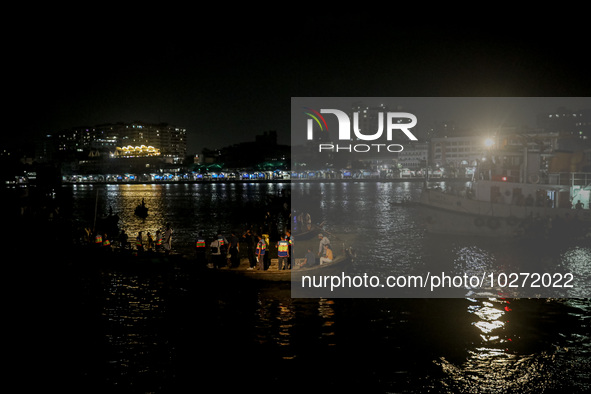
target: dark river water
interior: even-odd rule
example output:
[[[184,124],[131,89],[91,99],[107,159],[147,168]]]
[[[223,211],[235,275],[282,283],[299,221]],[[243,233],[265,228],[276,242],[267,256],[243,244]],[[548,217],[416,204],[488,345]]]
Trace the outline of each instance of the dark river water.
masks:
[[[352,297],[292,298],[289,285],[258,285],[212,280],[198,269],[137,269],[126,266],[84,267],[84,257],[66,262],[59,259],[61,244],[36,262],[40,267],[38,292],[20,281],[14,285],[27,306],[17,308],[27,319],[16,325],[25,333],[20,354],[27,371],[24,387],[36,383],[59,392],[149,393],[232,392],[240,390],[281,391],[495,393],[588,392],[591,388],[591,301],[587,298],[534,299],[498,297]],[[425,234],[414,207],[391,202],[418,197],[421,184],[411,182],[380,184],[287,184],[283,183],[66,186],[57,191],[64,215],[67,211],[72,233],[99,214],[112,210],[120,215],[122,227],[131,233],[161,229],[169,222],[174,229],[174,249],[190,251],[198,230],[210,235],[219,228],[226,233],[260,221],[258,208],[265,197],[289,188],[294,198],[317,199],[320,203],[311,207],[313,223],[323,222],[327,233],[349,235],[360,255],[351,268],[355,272],[365,272],[370,264],[378,273],[436,263],[460,270],[493,261],[511,265],[526,259],[553,259],[577,266],[590,261],[588,246],[570,245],[554,248],[542,245],[527,250],[477,238],[452,239]],[[144,220],[133,215],[133,209],[143,198],[151,213]]]

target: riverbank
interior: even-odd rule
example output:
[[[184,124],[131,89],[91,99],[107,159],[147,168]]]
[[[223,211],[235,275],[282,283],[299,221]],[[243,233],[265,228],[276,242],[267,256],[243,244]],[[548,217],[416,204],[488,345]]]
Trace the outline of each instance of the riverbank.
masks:
[[[427,180],[424,178],[415,178],[307,178],[275,179],[222,179],[200,180],[180,180],[174,181],[152,180],[130,181],[88,181],[76,182],[66,181],[61,183],[61,185],[92,185],[96,184],[117,185],[128,185],[155,184],[159,185],[174,184],[207,184],[214,183],[225,184],[240,183],[244,184],[253,183],[305,183],[309,182],[320,183],[334,183],[357,182],[425,182],[440,182],[451,181],[466,182],[471,180],[468,178],[431,178]]]

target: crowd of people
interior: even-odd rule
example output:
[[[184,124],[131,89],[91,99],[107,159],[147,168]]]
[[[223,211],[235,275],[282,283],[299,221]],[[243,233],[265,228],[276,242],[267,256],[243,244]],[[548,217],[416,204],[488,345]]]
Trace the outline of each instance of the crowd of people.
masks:
[[[200,267],[206,267],[214,269],[228,268],[232,269],[240,267],[242,258],[248,262],[247,270],[269,270],[272,258],[277,258],[277,270],[288,270],[292,269],[294,239],[291,234],[290,230],[285,230],[277,242],[271,242],[269,234],[259,234],[249,228],[239,235],[233,231],[227,236],[223,234],[221,230],[216,231],[214,237],[206,237],[203,232],[198,232],[194,245],[196,265]],[[172,241],[173,229],[168,223],[163,230],[157,230],[154,235],[150,232],[138,231],[135,237],[131,237],[122,229],[115,239],[103,232],[96,232],[93,236],[88,232],[88,241],[101,250],[111,252],[116,249],[121,252],[131,252],[135,255],[139,256],[152,253],[162,253],[168,256],[172,250]],[[325,235],[318,234],[319,243],[317,253],[313,252],[311,248],[307,248],[307,252],[298,265],[302,267],[309,267],[330,263],[334,258],[329,238]]]
[[[239,268],[241,257],[247,257],[249,265],[248,269],[268,270],[270,266],[271,255],[278,257],[278,269],[284,270],[291,269],[291,262],[293,238],[289,230],[281,234],[278,242],[271,243],[269,235],[256,233],[249,228],[239,236],[234,232],[230,232],[228,236],[224,235],[221,230],[216,231],[215,235],[208,239],[202,231],[198,233],[194,243],[195,255],[197,265],[212,268]],[[172,237],[173,231],[171,225],[167,224],[164,230],[157,230],[154,234],[149,231],[138,231],[135,236],[129,234],[123,229],[114,237],[103,231],[92,232],[89,228],[84,229],[86,241],[102,252],[131,252],[137,256],[154,253],[163,253],[168,256],[173,250]]]
[[[271,256],[276,254],[278,261],[278,270],[291,270],[291,263],[293,239],[289,230],[280,235],[279,241],[272,243],[268,234],[259,234],[248,228],[238,237],[235,232],[231,232],[229,237],[224,236],[219,229],[211,241],[206,240],[203,233],[199,233],[195,242],[195,253],[198,266],[206,266],[213,269],[228,268],[239,268],[242,256],[248,261],[248,270],[268,270],[271,264]]]
[[[154,235],[150,232],[139,231],[134,238],[130,239],[129,234],[123,229],[113,238],[109,233],[98,230],[92,236],[90,228],[85,229],[87,240],[97,248],[104,252],[112,252],[116,244],[120,252],[133,252],[137,255],[141,255],[145,253],[163,253],[168,256],[172,250],[172,237],[173,231],[169,222],[163,230],[157,230]]]
[[[239,238],[233,231],[228,239],[219,231],[209,244],[200,232],[195,242],[196,257],[197,263],[214,269],[227,268],[239,268],[241,256],[248,261],[248,270],[269,270],[272,256],[277,256],[277,270],[290,270],[294,261],[293,250],[294,239],[289,230],[285,231],[276,243],[271,243],[268,234],[256,234],[248,228]],[[310,247],[300,263],[300,267],[309,267],[326,264],[333,261],[334,257],[329,238],[322,234],[318,234],[319,246],[317,253],[313,253]]]
[[[270,269],[272,260],[277,262],[276,270],[291,270],[294,263],[293,248],[294,239],[290,229],[291,214],[286,218],[280,218],[278,212],[266,211],[259,226],[246,226],[242,232],[230,231],[224,234],[220,229],[206,234],[202,231],[197,232],[192,248],[197,267],[206,267],[214,269],[228,268],[235,269],[246,263],[248,270],[258,270],[265,271]],[[100,230],[94,233],[87,227],[85,237],[87,241],[102,251],[130,252],[137,256],[157,254],[161,253],[168,255],[173,252],[172,227],[168,222],[164,228],[153,231],[139,231],[130,235],[124,229],[102,226],[102,228],[110,228],[110,233]],[[303,259],[297,259],[298,266],[308,267],[330,263],[334,258],[329,239],[324,234],[318,234],[319,244],[317,252],[313,253],[310,249]],[[301,213],[293,218],[296,232],[310,232],[312,228],[310,214]],[[185,239],[182,245],[175,245],[175,252],[188,256],[190,247]],[[289,206],[283,207],[279,211],[289,213]],[[277,227],[287,225],[282,232]],[[286,200],[283,192],[280,201]],[[110,211],[109,217],[114,216]]]

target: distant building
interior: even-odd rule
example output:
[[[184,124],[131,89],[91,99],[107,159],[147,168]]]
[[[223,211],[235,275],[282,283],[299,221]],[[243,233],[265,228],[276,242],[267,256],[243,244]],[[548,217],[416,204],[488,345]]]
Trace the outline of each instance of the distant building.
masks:
[[[52,141],[51,145],[54,151],[63,156],[74,156],[78,153],[90,152],[94,155],[101,154],[105,156],[124,150],[128,152],[136,151],[142,153],[148,151],[158,151],[163,158],[168,158],[174,161],[185,158],[187,150],[186,129],[164,123],[158,124],[152,124],[141,122],[105,124],[89,127],[76,127],[61,131],[48,136],[47,139]]]
[[[464,166],[472,166],[485,155],[486,148],[483,137],[479,136],[455,136],[453,137],[436,137],[431,140],[430,146],[432,158],[429,162],[433,166],[443,167],[451,164],[457,168]]]
[[[398,153],[398,161],[399,165],[403,168],[407,168],[412,170],[424,168],[426,166],[428,157],[428,144],[426,143],[414,142],[416,143],[408,143],[404,145],[404,150]]]
[[[541,128],[548,131],[557,132],[563,134],[569,134],[583,140],[588,143],[591,143],[591,109],[570,110],[564,107],[561,107],[556,110],[551,112],[539,114],[537,117],[537,127]]]

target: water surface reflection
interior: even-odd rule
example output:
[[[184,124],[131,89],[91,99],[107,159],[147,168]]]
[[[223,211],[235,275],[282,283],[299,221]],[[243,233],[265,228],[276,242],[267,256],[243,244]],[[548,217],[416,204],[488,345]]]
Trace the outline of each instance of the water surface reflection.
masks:
[[[467,393],[480,392],[550,392],[563,388],[577,393],[591,388],[589,323],[591,306],[589,300],[461,299],[291,299],[288,288],[219,286],[180,272],[151,274],[146,276],[122,272],[101,274],[103,295],[96,304],[101,323],[90,330],[87,335],[101,335],[106,346],[100,352],[105,368],[101,377],[106,388],[141,387],[147,391],[160,392],[195,382],[226,376],[226,368],[242,369],[232,375],[244,379],[244,367],[261,364],[280,369],[286,359],[305,366],[322,365],[333,373],[338,367],[339,373],[324,375],[324,384],[334,387],[364,388],[381,392],[393,391]],[[274,382],[290,382],[289,374],[272,372]],[[203,360],[217,368],[212,372],[202,367]],[[229,380],[220,387],[231,387]]]
[[[584,349],[589,347],[583,344],[589,340],[587,328],[589,301],[585,300],[570,312],[574,318],[565,321],[559,314],[569,309],[573,302],[557,300],[519,300],[497,299],[482,300],[470,299],[467,308],[468,314],[473,315],[475,319],[471,323],[481,339],[466,345],[464,359],[451,360],[445,356],[441,356],[436,362],[443,374],[441,384],[445,392],[454,393],[533,392],[557,392],[564,390],[571,392],[584,392],[590,388],[591,376],[589,352]],[[565,340],[575,332],[578,341]]]
[[[583,392],[591,390],[591,344],[589,330],[591,307],[589,299],[511,299],[492,292],[487,298],[426,299],[406,298],[347,298],[291,299],[289,286],[254,286],[211,279],[206,273],[170,267],[161,270],[87,269],[75,266],[61,284],[69,298],[63,320],[75,326],[75,335],[60,344],[75,349],[77,363],[68,373],[78,376],[86,393],[88,387],[99,387],[104,392],[189,392],[203,389],[206,382],[215,382],[218,390],[270,387],[308,389],[371,392],[441,392],[452,393],[515,392]],[[386,272],[413,267],[423,270],[429,263],[452,272],[477,272],[494,266],[509,269],[520,263],[561,262],[568,270],[588,272],[589,248],[570,245],[558,248],[547,245],[531,248],[518,244],[499,244],[470,238],[428,237],[416,222],[412,208],[388,203],[388,196],[416,195],[411,184],[363,185],[365,197],[356,194],[353,183],[319,186],[301,185],[302,192],[312,199],[318,192],[327,197],[317,214],[318,222],[332,216],[329,229],[371,228],[377,222],[380,232],[359,235],[357,242],[375,242],[383,247],[380,253],[372,249],[356,269],[364,270],[374,257],[389,256],[376,264]],[[128,212],[124,220],[127,226],[158,226],[172,218],[176,229],[191,241],[193,232],[205,226],[229,228],[236,226],[238,213],[268,191],[269,185],[245,186],[211,185],[202,189],[192,186],[127,188],[119,185],[113,190],[99,190],[99,210],[133,207],[142,196],[150,206],[163,208],[143,222]],[[93,212],[96,189],[74,190],[76,209]],[[385,208],[378,213],[369,208],[375,203]],[[229,201],[240,209],[229,209]],[[385,242],[388,236],[396,242]]]

